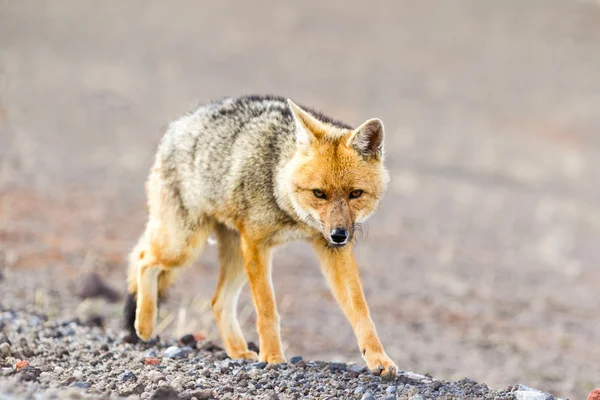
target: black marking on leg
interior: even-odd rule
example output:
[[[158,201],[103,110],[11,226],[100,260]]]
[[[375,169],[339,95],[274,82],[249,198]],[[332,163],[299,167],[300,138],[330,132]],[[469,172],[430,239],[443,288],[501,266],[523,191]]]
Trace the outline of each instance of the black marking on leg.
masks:
[[[131,294],[131,293],[126,296],[124,307],[124,319],[123,321],[125,329],[127,329],[128,333],[123,340],[129,343],[138,343],[139,339],[136,332],[134,327],[136,315],[136,294]]]
[[[362,351],[362,352],[363,357],[366,353],[366,348],[363,348]]]

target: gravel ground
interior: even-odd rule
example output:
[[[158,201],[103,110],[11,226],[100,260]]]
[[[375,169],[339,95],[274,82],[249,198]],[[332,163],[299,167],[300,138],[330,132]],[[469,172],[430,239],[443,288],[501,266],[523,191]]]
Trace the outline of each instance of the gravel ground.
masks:
[[[497,391],[468,379],[452,382],[436,380],[430,377],[403,371],[394,380],[384,380],[369,373],[362,365],[304,360],[301,356],[291,357],[288,363],[275,365],[228,359],[224,351],[213,343],[188,334],[178,340],[166,341],[158,339],[149,343],[134,345],[125,342],[111,330],[107,331],[76,319],[65,321],[50,320],[47,316],[23,311],[4,311],[0,313],[0,387],[0,399],[51,399],[82,398],[99,399],[125,397],[147,399],[299,399],[404,399],[408,400],[439,399],[533,399],[554,400],[552,396],[523,387],[509,387]],[[543,397],[523,397],[523,393]]]

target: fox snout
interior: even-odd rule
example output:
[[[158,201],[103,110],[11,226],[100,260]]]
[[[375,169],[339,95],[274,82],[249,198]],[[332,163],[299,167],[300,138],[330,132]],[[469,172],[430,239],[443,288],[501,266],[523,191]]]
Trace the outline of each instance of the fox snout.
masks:
[[[330,238],[332,242],[339,245],[343,245],[347,243],[349,238],[349,234],[347,230],[345,228],[341,227],[337,227],[331,231]]]

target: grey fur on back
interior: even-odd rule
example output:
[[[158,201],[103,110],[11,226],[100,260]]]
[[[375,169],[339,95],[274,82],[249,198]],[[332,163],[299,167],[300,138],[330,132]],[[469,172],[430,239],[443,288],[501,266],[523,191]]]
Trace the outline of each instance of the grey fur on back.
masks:
[[[259,224],[297,225],[298,219],[282,210],[275,197],[275,177],[279,168],[292,158],[296,149],[294,120],[285,98],[269,96],[245,96],[237,98],[228,98],[201,106],[171,123],[159,146],[156,162],[160,164],[162,178],[168,193],[178,205],[185,220],[190,223],[204,215],[220,215],[219,221],[235,229],[236,220],[242,218]],[[331,119],[316,111],[303,107],[320,120],[343,129],[352,129],[349,125]],[[230,210],[234,210],[238,215],[231,215]]]

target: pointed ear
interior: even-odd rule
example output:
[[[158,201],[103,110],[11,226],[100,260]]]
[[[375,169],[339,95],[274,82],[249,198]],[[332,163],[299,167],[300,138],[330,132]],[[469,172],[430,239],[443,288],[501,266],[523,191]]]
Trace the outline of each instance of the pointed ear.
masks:
[[[296,141],[299,145],[308,146],[319,137],[322,130],[322,123],[289,99],[287,101],[294,119],[296,130]]]
[[[367,121],[355,130],[347,141],[347,145],[356,149],[360,153],[365,156],[370,156],[381,157],[383,153],[384,128],[383,123],[380,119],[375,118]]]

